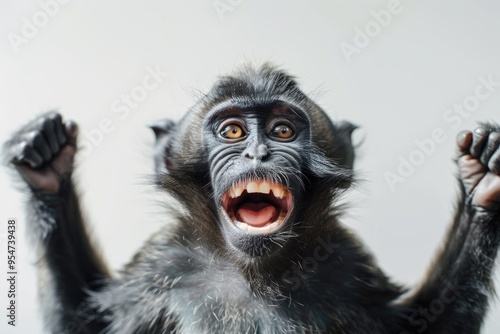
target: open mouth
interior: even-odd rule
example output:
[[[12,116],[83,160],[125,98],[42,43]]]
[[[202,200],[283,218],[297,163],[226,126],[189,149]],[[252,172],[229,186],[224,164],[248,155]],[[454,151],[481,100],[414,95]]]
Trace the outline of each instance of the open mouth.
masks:
[[[240,229],[246,232],[253,233],[271,233],[276,231],[283,225],[292,209],[293,205],[293,198],[289,189],[281,184],[265,180],[254,180],[240,183],[232,187],[224,194],[222,202],[223,207],[230,220]]]

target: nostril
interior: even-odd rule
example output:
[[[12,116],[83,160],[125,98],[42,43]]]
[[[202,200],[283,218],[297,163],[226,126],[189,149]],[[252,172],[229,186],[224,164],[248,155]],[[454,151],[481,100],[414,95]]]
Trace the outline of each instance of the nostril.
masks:
[[[255,160],[263,160],[267,159],[270,155],[270,152],[267,146],[263,144],[258,144],[260,145],[250,147],[246,149],[243,153],[243,156],[248,159]]]
[[[270,156],[270,152],[267,146],[263,144],[262,144],[258,146],[257,150],[258,154],[258,158],[261,160],[265,160],[266,159]]]

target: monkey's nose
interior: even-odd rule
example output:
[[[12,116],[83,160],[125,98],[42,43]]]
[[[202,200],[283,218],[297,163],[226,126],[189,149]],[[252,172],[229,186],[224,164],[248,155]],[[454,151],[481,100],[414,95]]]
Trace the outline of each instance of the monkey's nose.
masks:
[[[261,160],[261,161],[266,159],[270,156],[270,152],[268,148],[265,144],[260,144],[256,145],[252,145],[246,149],[243,153],[243,156],[248,159],[255,160]]]

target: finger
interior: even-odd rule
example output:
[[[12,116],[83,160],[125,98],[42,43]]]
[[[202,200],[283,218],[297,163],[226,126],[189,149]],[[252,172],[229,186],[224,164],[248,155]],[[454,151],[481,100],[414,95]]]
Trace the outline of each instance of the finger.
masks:
[[[500,142],[500,133],[493,132],[488,136],[487,141],[484,146],[482,153],[480,157],[480,160],[483,165],[487,166],[493,154],[498,150]]]
[[[65,144],[67,140],[66,134],[65,133],[61,115],[57,113],[55,113],[55,114],[51,116],[54,126],[55,134],[60,145],[61,146]]]
[[[43,136],[49,147],[53,156],[54,155],[59,151],[59,144],[55,134],[53,121],[49,118],[45,118],[43,121],[42,126],[43,132]]]
[[[76,140],[78,133],[78,127],[76,123],[70,120],[69,120],[64,123],[65,133],[68,138],[68,141],[70,145],[75,146],[76,144]]]
[[[35,133],[35,131],[28,134],[28,140],[33,144],[31,144],[33,148],[37,151],[37,153],[41,155],[44,160],[47,161],[51,158],[52,154],[48,144],[41,133],[37,131]]]
[[[471,155],[475,158],[479,158],[482,152],[485,143],[486,143],[489,133],[487,133],[485,129],[481,128],[476,128],[473,133],[472,144],[470,149]]]
[[[500,147],[492,156],[489,161],[488,163],[488,167],[491,172],[497,175],[500,175]]]
[[[25,142],[24,142],[20,144],[20,154],[15,157],[12,161],[13,163],[18,164],[22,164],[24,163],[29,165],[30,167],[35,168],[40,167],[43,163],[44,161],[41,155],[38,154],[34,148],[29,145]]]
[[[458,134],[456,139],[459,149],[462,154],[469,154],[469,149],[472,142],[472,132],[468,130],[463,130]]]

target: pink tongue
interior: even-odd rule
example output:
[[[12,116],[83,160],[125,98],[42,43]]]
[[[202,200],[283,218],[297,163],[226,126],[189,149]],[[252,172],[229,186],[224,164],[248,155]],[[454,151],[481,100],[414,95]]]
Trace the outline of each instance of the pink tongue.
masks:
[[[245,223],[254,227],[262,227],[269,223],[273,217],[276,213],[276,208],[268,203],[243,203],[237,210],[237,219]]]

